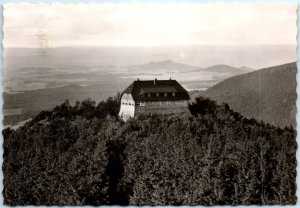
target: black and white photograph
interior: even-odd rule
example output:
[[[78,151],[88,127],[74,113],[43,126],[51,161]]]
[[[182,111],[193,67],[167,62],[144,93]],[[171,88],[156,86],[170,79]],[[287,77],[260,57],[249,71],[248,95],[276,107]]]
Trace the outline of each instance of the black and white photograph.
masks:
[[[296,119],[297,29],[297,3],[246,3],[150,2],[116,3],[7,3],[3,5],[3,68],[2,72],[3,102],[3,160],[2,164],[3,180],[3,204],[9,206],[39,205],[50,206],[120,205],[125,206],[200,205],[204,206],[221,205],[296,205],[297,145]]]

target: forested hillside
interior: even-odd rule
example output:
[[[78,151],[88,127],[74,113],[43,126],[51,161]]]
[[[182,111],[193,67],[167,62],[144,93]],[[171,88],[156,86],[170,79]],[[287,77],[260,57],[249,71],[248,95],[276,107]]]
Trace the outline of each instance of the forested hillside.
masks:
[[[215,85],[202,93],[200,94],[203,96],[208,97],[220,103],[224,102],[229,104],[230,107],[234,110],[249,118],[261,119],[268,123],[281,127],[290,126],[296,127],[296,78],[297,68],[296,63],[291,63],[273,67],[261,69],[250,73],[237,76],[230,78]]]
[[[132,119],[125,123],[117,119],[119,104],[119,98],[110,98],[98,104],[91,100],[86,100],[73,106],[69,105],[68,101],[50,111],[44,111],[16,131],[9,129],[4,129],[4,161],[3,165],[4,181],[4,204],[9,205],[98,205],[102,204],[141,205],[169,205],[262,204],[296,204],[296,132],[290,128],[283,129],[251,119],[247,119],[232,111],[227,104],[218,105],[209,99],[198,98],[196,103],[190,106],[192,115],[144,116]]]

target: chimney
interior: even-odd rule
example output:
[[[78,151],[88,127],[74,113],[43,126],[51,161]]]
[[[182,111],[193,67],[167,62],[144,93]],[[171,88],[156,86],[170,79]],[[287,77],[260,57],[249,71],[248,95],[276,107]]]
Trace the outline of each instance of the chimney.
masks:
[[[157,79],[155,77],[154,81],[154,85],[158,84],[157,83]]]
[[[168,79],[171,80],[171,77]]]
[[[139,81],[139,78],[137,78],[137,81]]]

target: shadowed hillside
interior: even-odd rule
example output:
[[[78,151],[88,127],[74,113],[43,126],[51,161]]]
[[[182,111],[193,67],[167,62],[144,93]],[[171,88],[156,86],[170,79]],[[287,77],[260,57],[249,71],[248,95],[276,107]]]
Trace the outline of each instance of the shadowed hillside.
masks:
[[[259,120],[261,119],[266,122],[274,125],[283,127],[286,126],[296,126],[295,115],[296,117],[296,72],[297,70],[296,63],[286,64],[262,69],[246,74],[230,78],[210,88],[202,93],[202,95],[210,98],[220,103],[224,102],[229,104],[230,107],[234,110],[249,118],[255,118]]]

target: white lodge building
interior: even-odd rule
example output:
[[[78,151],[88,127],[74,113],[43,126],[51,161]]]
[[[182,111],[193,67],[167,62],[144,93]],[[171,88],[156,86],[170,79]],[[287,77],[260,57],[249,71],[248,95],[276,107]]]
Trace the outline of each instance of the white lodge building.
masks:
[[[126,120],[137,115],[144,114],[159,114],[182,113],[190,113],[189,108],[189,101],[190,97],[187,91],[175,80],[149,80],[143,81],[139,80],[135,81],[125,89],[121,96],[121,105],[119,115],[122,119]]]

